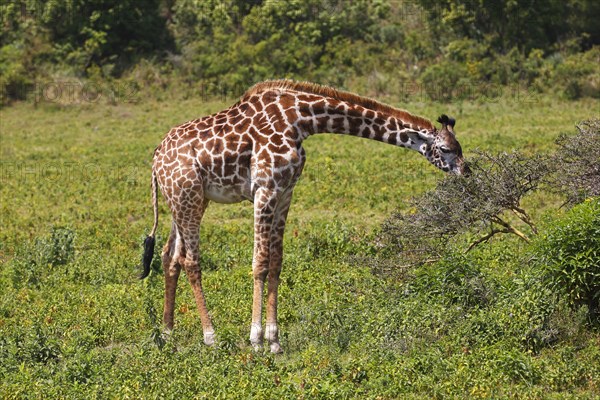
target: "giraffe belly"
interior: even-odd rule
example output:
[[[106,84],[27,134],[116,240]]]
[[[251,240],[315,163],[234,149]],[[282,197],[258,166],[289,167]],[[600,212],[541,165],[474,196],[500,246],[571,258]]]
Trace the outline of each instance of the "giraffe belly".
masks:
[[[219,203],[223,203],[227,204],[240,202],[245,199],[249,199],[245,192],[243,186],[234,186],[225,188],[219,185],[208,185],[205,189],[205,197],[212,201]]]

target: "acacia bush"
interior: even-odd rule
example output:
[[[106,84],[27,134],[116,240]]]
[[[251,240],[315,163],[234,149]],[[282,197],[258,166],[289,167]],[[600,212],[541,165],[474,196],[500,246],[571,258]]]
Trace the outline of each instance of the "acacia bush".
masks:
[[[65,266],[75,258],[75,248],[74,243],[75,237],[75,233],[71,228],[53,226],[49,234],[35,240],[26,244],[17,250],[17,256],[11,261],[12,267],[5,270],[12,271],[12,282],[15,287],[20,287],[28,285],[34,287],[39,287],[42,283],[43,279],[48,275],[48,270],[61,266]]]
[[[600,196],[600,119],[591,119],[577,124],[578,134],[571,136],[563,134],[558,138],[557,143],[559,147],[552,160],[556,170],[550,180],[551,185],[558,191],[565,195],[569,204],[573,205],[582,201],[587,197]]]
[[[480,152],[471,164],[472,173],[468,176],[448,176],[439,182],[436,188],[412,200],[412,206],[408,211],[394,214],[384,224],[378,241],[382,250],[380,258],[372,261],[373,269],[388,272],[396,269],[403,278],[407,275],[407,268],[436,261],[435,271],[441,275],[426,285],[435,291],[439,282],[450,283],[452,294],[467,293],[468,298],[480,298],[477,303],[481,306],[493,291],[476,275],[460,275],[458,280],[451,279],[456,271],[463,271],[467,258],[456,258],[457,249],[464,247],[464,254],[499,234],[512,234],[532,245],[518,263],[527,263],[536,259],[536,274],[547,283],[538,287],[561,295],[572,308],[587,305],[590,322],[597,323],[600,317],[600,192],[600,120],[588,120],[577,125],[578,133],[572,136],[561,135],[557,141],[559,149],[550,156],[526,156],[518,152],[494,154]],[[538,228],[521,203],[525,195],[542,188],[565,194],[568,204],[576,206],[563,218],[553,219],[538,233]],[[546,328],[554,305],[550,304],[539,321],[539,332],[532,333],[534,347],[552,340],[556,336],[553,329]],[[537,237],[533,242],[530,238],[531,233]],[[447,264],[453,268],[442,268]]]
[[[533,233],[537,233],[537,228],[527,211],[522,207],[521,202],[524,197],[539,186],[549,170],[547,158],[542,156],[528,157],[518,152],[493,154],[482,152],[470,163],[471,172],[470,176],[459,176],[449,175],[439,182],[436,188],[412,200],[412,207],[406,212],[393,214],[383,225],[381,242],[395,253],[401,253],[403,258],[412,262],[420,262],[440,259],[451,239],[468,232],[479,235],[466,250],[468,250],[500,233],[514,234],[528,243],[529,237],[513,221],[515,217]]]

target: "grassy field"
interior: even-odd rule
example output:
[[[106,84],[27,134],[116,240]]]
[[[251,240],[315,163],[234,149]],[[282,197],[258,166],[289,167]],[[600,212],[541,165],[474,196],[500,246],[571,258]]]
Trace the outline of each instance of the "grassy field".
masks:
[[[352,261],[354,255],[375,255],[374,233],[393,210],[406,208],[409,197],[431,188],[442,175],[417,154],[378,143],[344,136],[320,135],[305,141],[308,163],[295,192],[288,222],[279,309],[284,355],[254,353],[248,345],[251,305],[252,205],[210,205],[200,233],[205,292],[219,338],[216,348],[203,347],[199,319],[186,278],[180,279],[174,336],[164,345],[159,339],[163,278],[156,272],[143,282],[137,281],[142,241],[151,227],[150,168],[152,151],[171,126],[224,108],[228,103],[200,101],[156,102],[150,100],[116,105],[90,104],[65,106],[20,104],[0,110],[1,198],[0,263],[0,397],[5,398],[437,398],[597,398],[600,394],[600,334],[584,327],[582,313],[566,310],[547,299],[526,259],[530,248],[509,238],[496,240],[466,257],[417,268],[402,279],[377,274],[369,264]],[[548,97],[512,97],[497,100],[448,104],[401,104],[403,108],[432,119],[445,112],[457,119],[456,131],[467,156],[476,148],[490,150],[553,151],[555,138],[562,132],[573,132],[577,121],[598,116],[598,100],[567,102]],[[560,198],[536,195],[527,200],[542,225],[563,213],[555,211]],[[158,245],[164,241],[171,221],[162,201]],[[551,327],[539,321],[539,314],[550,315]],[[556,340],[541,341],[543,334],[556,336]]]

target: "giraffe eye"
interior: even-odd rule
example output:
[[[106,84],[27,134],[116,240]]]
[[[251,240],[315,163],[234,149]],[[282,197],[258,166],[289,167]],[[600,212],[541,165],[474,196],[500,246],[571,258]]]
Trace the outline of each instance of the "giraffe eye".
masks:
[[[441,152],[446,153],[452,152],[451,151],[451,149],[449,147],[445,146],[440,146],[439,148]]]

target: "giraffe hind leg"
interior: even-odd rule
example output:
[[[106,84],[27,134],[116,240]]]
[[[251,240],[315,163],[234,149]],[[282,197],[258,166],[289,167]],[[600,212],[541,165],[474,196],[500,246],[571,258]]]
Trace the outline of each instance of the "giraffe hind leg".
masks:
[[[162,262],[164,274],[165,284],[163,323],[167,333],[173,329],[174,321],[174,312],[177,283],[180,273],[183,259],[181,258],[185,256],[185,251],[180,237],[178,233],[176,224],[173,222],[169,237],[163,249],[162,256]]]
[[[208,204],[208,200],[204,199],[198,203],[186,208],[186,212],[179,213],[176,218],[177,229],[182,240],[185,257],[179,257],[182,263],[189,281],[192,288],[197,307],[199,312],[203,330],[205,344],[210,345],[214,344],[215,338],[214,331],[209,313],[207,308],[202,286],[202,278],[201,269],[199,263],[199,231],[201,219]],[[195,195],[194,199],[198,198]]]

